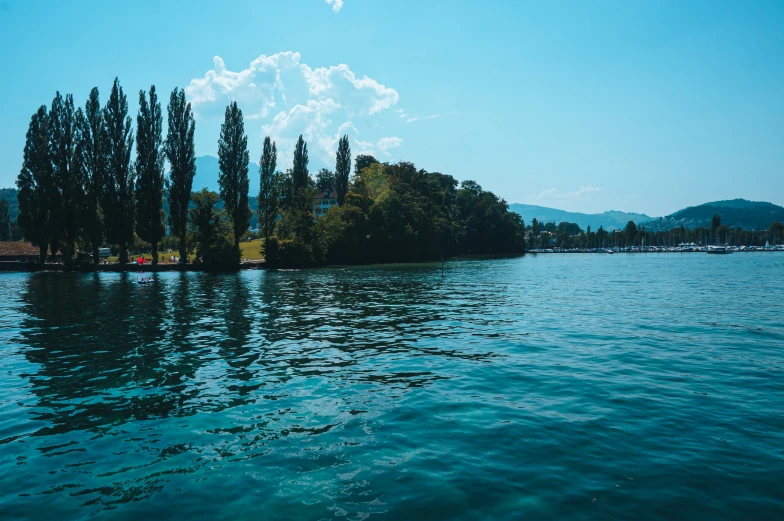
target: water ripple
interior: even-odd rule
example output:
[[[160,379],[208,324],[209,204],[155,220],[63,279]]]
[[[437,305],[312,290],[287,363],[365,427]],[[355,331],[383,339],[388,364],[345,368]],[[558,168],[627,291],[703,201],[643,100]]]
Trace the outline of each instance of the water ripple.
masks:
[[[661,255],[653,256],[547,256],[448,263],[444,276],[437,265],[395,266],[274,273],[248,272],[232,275],[158,273],[154,285],[137,286],[130,274],[0,274],[0,413],[0,504],[9,519],[89,518],[294,519],[784,519],[784,382],[782,378],[784,337],[781,265],[773,256],[737,255],[729,257]]]

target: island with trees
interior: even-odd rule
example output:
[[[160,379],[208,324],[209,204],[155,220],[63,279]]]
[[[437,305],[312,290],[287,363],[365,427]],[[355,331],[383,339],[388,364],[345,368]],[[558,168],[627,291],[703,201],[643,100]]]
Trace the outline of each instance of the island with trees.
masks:
[[[100,261],[99,249],[111,247],[121,267],[131,263],[129,247],[142,243],[152,253],[152,265],[157,265],[162,244],[176,247],[180,264],[189,262],[204,270],[232,270],[241,267],[241,242],[252,234],[250,194],[257,193],[260,246],[268,267],[284,268],[326,265],[433,261],[461,255],[491,255],[524,254],[526,245],[526,229],[521,217],[510,211],[505,201],[473,181],[459,182],[449,175],[417,169],[411,162],[383,163],[366,154],[352,158],[348,135],[339,139],[334,172],[326,168],[310,175],[307,144],[301,135],[294,148],[293,164],[283,172],[278,169],[276,143],[265,137],[259,162],[260,186],[249,187],[250,158],[242,111],[235,102],[227,105],[218,143],[219,193],[192,190],[196,168],[194,146],[195,120],[183,90],[174,88],[169,97],[165,138],[162,109],[155,87],[139,92],[139,108],[134,128],[120,81],[115,79],[106,105],[101,106],[98,88],[93,88],[83,108],[75,106],[73,96],[56,94],[50,106],[41,106],[31,117],[26,136],[23,164],[18,177],[18,233],[37,248],[39,263],[58,257],[66,269],[95,269]]]

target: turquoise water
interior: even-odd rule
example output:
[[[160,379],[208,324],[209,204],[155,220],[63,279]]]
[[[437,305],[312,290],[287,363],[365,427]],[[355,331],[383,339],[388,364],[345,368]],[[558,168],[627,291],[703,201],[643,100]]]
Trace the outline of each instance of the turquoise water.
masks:
[[[128,274],[0,274],[0,519],[172,519],[206,520],[325,519],[609,519],[758,520],[784,517],[784,254],[651,254],[647,255],[541,255],[515,259],[449,262],[442,277],[439,265],[223,275],[159,273],[153,286],[138,286]]]

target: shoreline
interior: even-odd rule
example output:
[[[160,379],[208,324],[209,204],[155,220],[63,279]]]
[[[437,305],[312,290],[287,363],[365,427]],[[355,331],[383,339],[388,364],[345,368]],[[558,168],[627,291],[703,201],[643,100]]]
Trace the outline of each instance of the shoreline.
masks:
[[[671,249],[660,248],[647,250],[635,249],[628,250],[624,249],[613,250],[607,249],[568,249],[564,250],[560,249],[540,249],[528,250],[525,254],[605,254],[643,254],[666,253],[707,253],[707,249]],[[769,253],[784,252],[784,250],[773,248],[766,249],[761,247],[750,249],[733,249],[731,253]]]
[[[0,261],[0,272],[69,272],[78,273],[111,272],[153,273],[162,272],[222,272],[218,270],[210,270],[195,264],[186,264],[162,263],[157,265],[147,264],[142,265],[138,264],[101,264],[84,268],[68,268],[62,263],[39,264],[27,262],[11,261]],[[226,272],[248,270],[268,270],[265,260],[243,262],[234,270],[222,270]]]

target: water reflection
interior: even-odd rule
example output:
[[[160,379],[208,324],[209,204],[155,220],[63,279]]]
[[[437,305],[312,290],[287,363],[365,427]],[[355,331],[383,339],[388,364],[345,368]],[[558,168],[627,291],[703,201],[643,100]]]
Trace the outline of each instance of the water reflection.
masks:
[[[440,289],[427,272],[420,280],[381,273],[356,280],[337,270],[314,274],[245,273],[221,276],[198,274],[157,274],[153,285],[135,285],[135,277],[125,274],[78,275],[38,274],[28,277],[22,297],[24,355],[35,370],[25,375],[38,402],[28,410],[37,428],[30,432],[27,448],[49,458],[48,472],[79,475],[63,489],[62,478],[37,491],[46,494],[67,494],[81,505],[100,509],[149,498],[163,491],[172,478],[263,456],[283,467],[313,464],[308,443],[284,457],[272,453],[291,447],[286,438],[309,436],[319,449],[334,453],[324,461],[347,463],[340,447],[356,447],[373,440],[372,419],[409,391],[451,377],[435,359],[443,357],[480,363],[493,357],[491,352],[443,343],[450,329],[432,326],[448,320]]]
[[[659,256],[555,256],[452,264],[442,278],[438,265],[280,273],[247,272],[235,275],[159,274],[154,285],[135,285],[135,276],[40,274],[0,277],[0,379],[0,517],[11,519],[86,518],[96,514],[113,519],[353,519],[622,519],[637,511],[640,519],[781,519],[784,506],[780,486],[784,457],[770,448],[784,446],[782,364],[784,290],[773,284],[781,262],[764,255],[683,257]],[[733,274],[717,287],[716,269]]]

